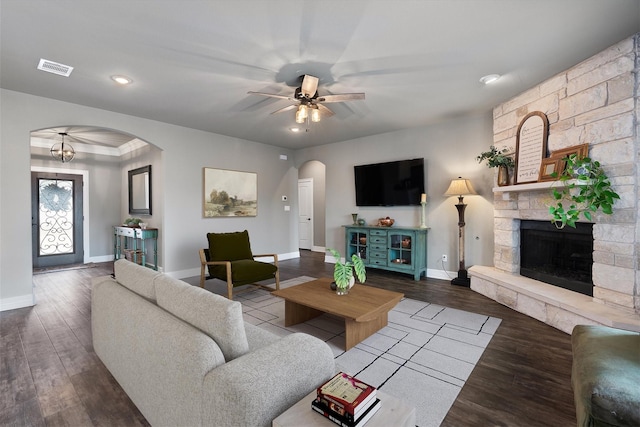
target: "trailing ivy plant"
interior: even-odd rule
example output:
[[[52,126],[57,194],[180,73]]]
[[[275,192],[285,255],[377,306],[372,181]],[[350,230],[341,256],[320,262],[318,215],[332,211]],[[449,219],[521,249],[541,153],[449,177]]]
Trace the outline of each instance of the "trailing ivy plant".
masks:
[[[608,215],[612,214],[612,208],[615,200],[620,198],[618,194],[611,189],[611,184],[600,163],[588,157],[578,158],[575,153],[563,159],[567,165],[559,175],[555,172],[551,175],[564,182],[564,186],[553,189],[553,197],[557,202],[555,206],[549,206],[549,212],[552,217],[551,221],[559,229],[569,226],[575,228],[581,214],[588,220],[592,221],[592,214],[599,210]],[[563,205],[563,200],[568,206]]]

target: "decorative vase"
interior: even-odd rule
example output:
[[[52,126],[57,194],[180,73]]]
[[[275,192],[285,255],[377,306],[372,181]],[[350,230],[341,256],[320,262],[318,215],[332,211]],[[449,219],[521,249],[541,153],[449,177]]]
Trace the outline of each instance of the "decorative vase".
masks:
[[[505,165],[500,165],[499,167],[498,165],[498,170],[497,185],[500,186],[505,186],[509,185],[509,176],[508,169]]]
[[[354,286],[355,282],[355,278],[353,276],[350,280],[349,284],[345,287],[340,287],[336,286],[336,294],[339,295],[346,295],[348,294],[350,289]]]
[[[339,295],[347,295],[349,292],[349,288],[347,287],[337,287],[336,290],[336,294]]]
[[[357,213],[353,213],[351,214],[353,221],[353,225],[357,225],[358,224],[357,220],[358,222],[358,215]]]

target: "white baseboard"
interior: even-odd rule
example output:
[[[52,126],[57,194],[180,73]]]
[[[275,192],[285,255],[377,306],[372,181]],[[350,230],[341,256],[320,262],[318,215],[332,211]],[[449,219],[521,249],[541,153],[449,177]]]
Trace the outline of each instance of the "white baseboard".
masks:
[[[318,252],[322,253],[326,252],[326,248],[323,246],[312,246],[311,251],[314,252]]]
[[[0,299],[0,312],[10,310],[33,306],[35,305],[34,297],[33,293],[17,297]]]
[[[102,255],[104,256],[99,256],[89,257],[88,261],[86,262],[93,263],[98,263],[109,262],[114,260],[114,255]]]
[[[428,269],[427,270],[427,277],[438,279],[447,280],[451,280],[456,277],[457,277],[457,272],[448,272],[444,270]]]

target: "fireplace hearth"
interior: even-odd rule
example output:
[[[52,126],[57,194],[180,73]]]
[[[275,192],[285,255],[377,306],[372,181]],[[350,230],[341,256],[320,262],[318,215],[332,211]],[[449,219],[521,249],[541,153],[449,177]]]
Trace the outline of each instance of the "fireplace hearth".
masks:
[[[550,221],[540,221],[522,220],[520,224],[520,275],[527,277],[593,297],[592,269],[593,259],[593,235],[592,230],[593,224],[585,223],[578,223],[575,229],[568,226],[558,230]]]

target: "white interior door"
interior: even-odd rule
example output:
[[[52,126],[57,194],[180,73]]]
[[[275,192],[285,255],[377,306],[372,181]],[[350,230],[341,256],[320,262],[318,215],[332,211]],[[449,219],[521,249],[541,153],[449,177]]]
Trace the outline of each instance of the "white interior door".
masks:
[[[313,178],[298,179],[299,222],[299,249],[312,249],[313,239]]]

